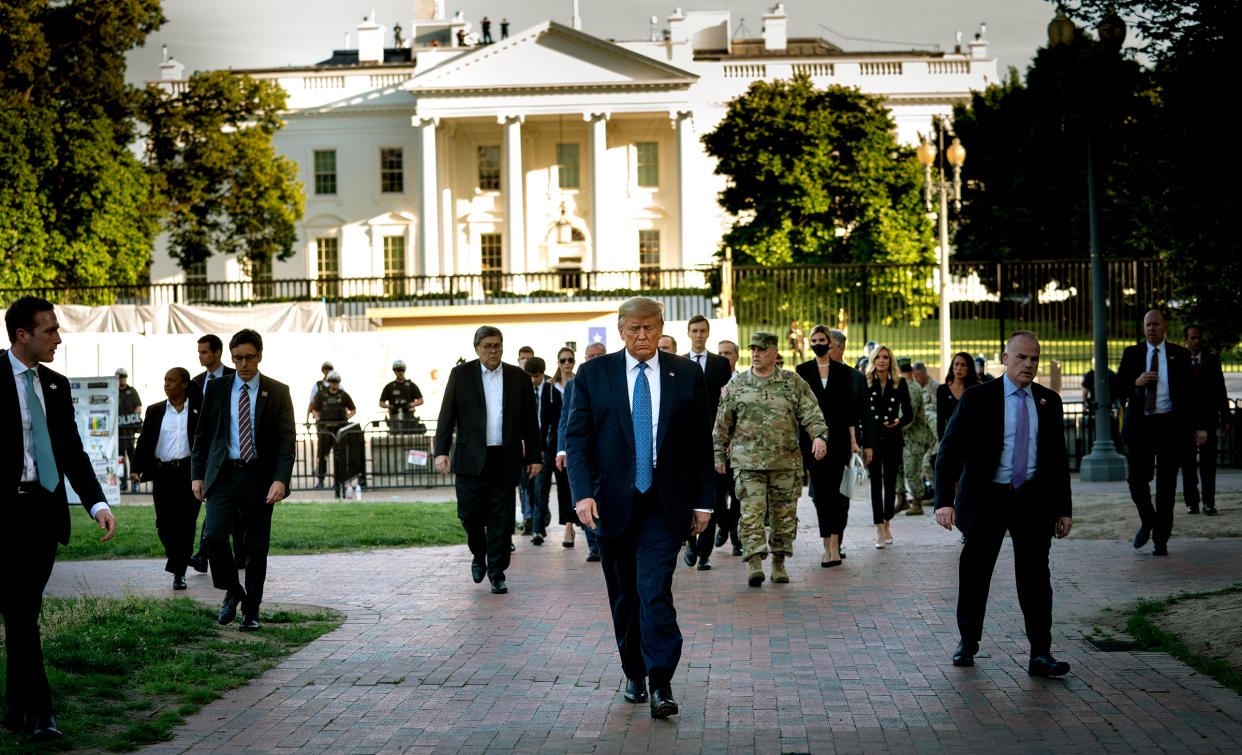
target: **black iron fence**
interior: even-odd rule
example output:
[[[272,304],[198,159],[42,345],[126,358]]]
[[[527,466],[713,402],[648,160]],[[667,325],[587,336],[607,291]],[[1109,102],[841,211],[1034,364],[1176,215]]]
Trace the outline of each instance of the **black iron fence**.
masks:
[[[1083,457],[1090,451],[1095,438],[1095,417],[1093,411],[1080,402],[1065,402],[1064,407],[1064,430],[1071,471],[1079,471]],[[1221,467],[1242,468],[1242,400],[1230,400],[1230,420],[1229,429],[1217,428],[1217,464]],[[1124,454],[1125,448],[1120,444],[1121,418],[1118,409],[1114,408],[1110,411],[1117,452]]]

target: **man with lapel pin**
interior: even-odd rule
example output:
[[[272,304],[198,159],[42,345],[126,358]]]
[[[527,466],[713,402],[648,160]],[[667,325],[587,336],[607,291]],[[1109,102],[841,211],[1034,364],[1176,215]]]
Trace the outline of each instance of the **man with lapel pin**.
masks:
[[[698,366],[703,372],[709,409],[709,426],[714,427],[722,390],[732,377],[732,371],[728,359],[706,351],[706,343],[710,333],[710,323],[703,314],[692,316],[688,322],[687,331],[690,342],[690,351],[684,355]],[[695,566],[696,562],[699,570],[711,570],[710,556],[713,549],[717,527],[725,525],[728,515],[728,500],[731,478],[730,474],[716,474],[715,479],[714,513],[706,529],[696,539],[689,542],[684,555],[686,566]]]
[[[222,363],[223,344],[220,338],[214,334],[205,334],[197,340],[197,352],[199,363],[205,370],[192,378],[189,393],[200,409],[206,385],[214,380],[234,374],[235,370]],[[198,550],[189,560],[188,564],[198,572],[205,573],[208,567],[206,532],[206,522],[204,521],[199,540]],[[233,551],[237,568],[244,568],[245,561],[242,552],[244,534],[240,515],[234,523],[234,528],[232,533]]]
[[[146,481],[152,482],[152,494],[156,517],[156,529],[166,555],[165,570],[173,575],[173,590],[187,590],[185,576],[194,544],[194,538],[201,502],[194,496],[191,486],[190,456],[201,403],[201,395],[189,388],[192,384],[188,370],[176,366],[166,372],[163,383],[167,401],[148,406],[134,456],[131,477],[131,482]]]
[[[961,641],[952,659],[953,666],[973,666],[980,642],[991,577],[1007,530],[1013,542],[1016,586],[1030,648],[1028,674],[1045,678],[1068,674],[1069,664],[1051,656],[1052,593],[1048,557],[1052,535],[1063,538],[1071,532],[1071,496],[1061,399],[1057,393],[1034,383],[1041,349],[1036,336],[1028,330],[1012,333],[1001,358],[1005,368],[1003,378],[970,387],[964,394],[942,437],[935,475],[935,519],[950,531],[955,524],[966,538],[960,558],[957,618]]]
[[[1200,397],[1196,393],[1190,353],[1186,348],[1166,341],[1167,322],[1161,310],[1153,309],[1145,314],[1143,322],[1145,342],[1127,347],[1123,352],[1116,379],[1118,398],[1126,401],[1122,438],[1127,450],[1129,471],[1127,480],[1131,496],[1140,516],[1140,526],[1132,543],[1138,549],[1152,539],[1154,556],[1168,556],[1167,543],[1171,535],[1178,471],[1194,448],[1203,446],[1207,440],[1207,423],[1201,409]],[[1154,475],[1156,484],[1155,505],[1153,509],[1150,485]]]
[[[228,345],[237,373],[208,382],[192,449],[191,486],[197,500],[207,500],[206,527],[209,563],[214,587],[227,591],[217,619],[224,626],[234,619],[240,606],[243,616],[241,631],[259,630],[258,613],[265,583],[273,506],[288,495],[295,454],[295,418],[288,386],[259,373],[263,345],[260,333],[245,328],[233,335]],[[237,516],[242,517],[244,530],[245,586],[241,584],[227,541]]]
[[[635,704],[647,701],[649,680],[651,717],[664,718],[679,712],[670,684],[683,647],[671,590],[680,544],[705,530],[712,514],[715,492],[709,410],[702,370],[683,356],[656,352],[664,324],[662,302],[635,296],[619,307],[618,329],[626,348],[584,363],[575,378],[565,446],[576,513],[585,526],[596,530],[622,668],[627,678],[624,699]]]
[[[62,375],[38,364],[52,361],[61,338],[53,304],[39,297],[25,296],[16,300],[6,312],[5,321],[11,348],[0,352],[0,428],[4,428],[0,470],[0,499],[6,503],[4,525],[9,537],[0,552],[0,567],[6,575],[0,583],[0,611],[4,619],[7,662],[4,723],[9,729],[30,734],[36,742],[62,738],[52,712],[50,689],[43,663],[39,623],[43,592],[53,568],[58,543],[69,544],[70,524],[65,482],[67,477],[85,508],[105,532],[102,542],[114,536],[116,524],[79,436],[69,381]]]

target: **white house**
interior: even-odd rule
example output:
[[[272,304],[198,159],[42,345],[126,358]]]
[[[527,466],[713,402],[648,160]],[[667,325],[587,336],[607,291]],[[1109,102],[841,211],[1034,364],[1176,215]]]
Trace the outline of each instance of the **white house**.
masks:
[[[841,84],[884,96],[892,107],[900,140],[912,143],[933,117],[999,78],[982,36],[950,53],[922,51],[848,52],[820,38],[790,37],[783,4],[764,16],[762,39],[732,39],[729,11],[673,13],[657,41],[614,42],[569,26],[549,21],[514,33],[491,44],[471,45],[463,18],[445,18],[441,3],[418,0],[408,39],[387,46],[388,31],[369,19],[356,28],[357,46],[314,65],[237,72],[278,81],[288,94],[287,126],[275,136],[278,150],[297,162],[308,200],[295,255],[258,275],[301,280],[505,273],[520,274],[581,272],[691,268],[710,264],[729,221],[715,201],[721,182],[699,139],[722,119],[728,102],[753,82],[807,73],[817,85]],[[241,280],[245,277],[234,259],[214,258],[190,280]],[[152,282],[185,281],[187,275],[159,248],[151,269]],[[157,85],[178,92],[183,66],[169,60]]]

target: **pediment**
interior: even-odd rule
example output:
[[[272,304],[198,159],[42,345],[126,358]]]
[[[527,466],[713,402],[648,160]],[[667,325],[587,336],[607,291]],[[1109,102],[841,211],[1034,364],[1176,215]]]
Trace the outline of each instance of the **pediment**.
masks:
[[[415,94],[455,91],[500,90],[524,90],[639,86],[677,88],[687,87],[698,79],[697,75],[621,47],[550,20],[496,43],[483,46],[415,75],[405,86]]]

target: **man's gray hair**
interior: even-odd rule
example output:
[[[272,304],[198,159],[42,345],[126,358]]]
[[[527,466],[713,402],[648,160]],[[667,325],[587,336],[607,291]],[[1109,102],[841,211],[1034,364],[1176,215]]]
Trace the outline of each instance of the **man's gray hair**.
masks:
[[[1015,330],[1010,335],[1006,343],[1006,351],[1009,351],[1009,346],[1015,338],[1023,337],[1030,338],[1038,343],[1038,338],[1036,334],[1029,330]]]
[[[493,326],[484,325],[479,327],[475,332],[473,340],[473,346],[477,349],[485,338],[494,336],[500,338],[503,343],[503,336],[500,330]]]
[[[618,311],[618,327],[622,327],[629,316],[640,317],[659,316],[660,324],[664,323],[663,313],[665,304],[657,300],[649,297],[632,297],[621,304]]]
[[[914,371],[926,371],[926,364],[920,361],[915,361],[911,366]]]
[[[831,341],[839,346],[844,346],[847,340],[847,336],[842,330],[833,328],[835,329],[829,329],[828,334]]]

